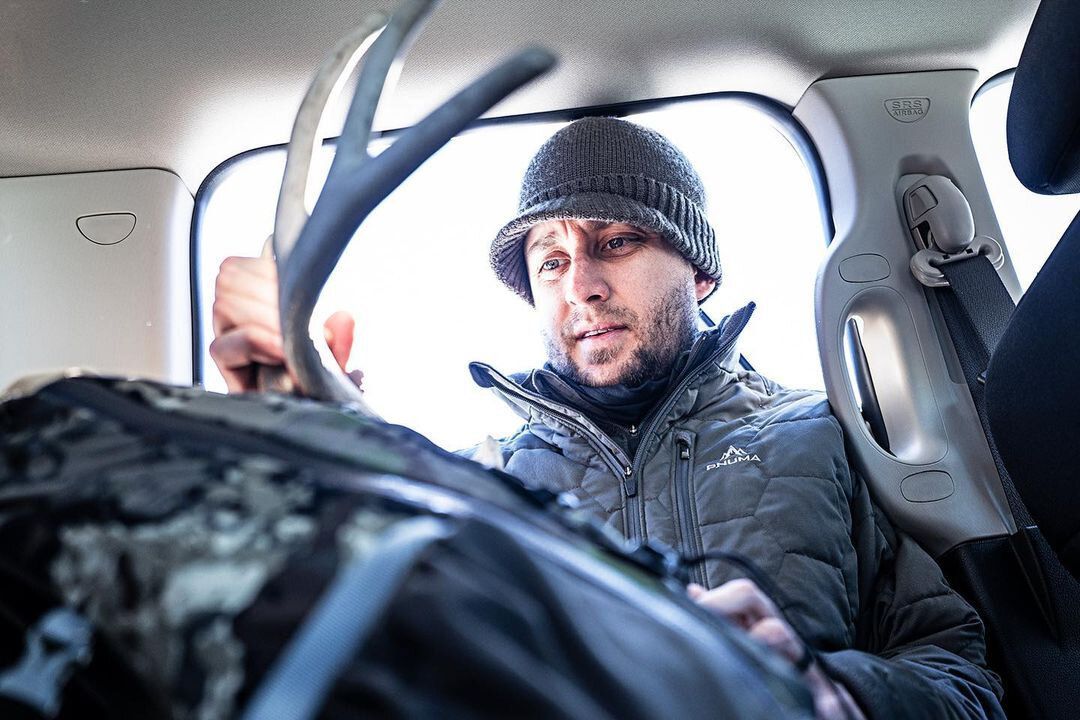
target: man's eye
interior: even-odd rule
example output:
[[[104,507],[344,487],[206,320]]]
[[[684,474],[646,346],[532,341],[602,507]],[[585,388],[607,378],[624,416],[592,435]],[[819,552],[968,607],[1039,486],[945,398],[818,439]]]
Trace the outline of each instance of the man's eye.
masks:
[[[558,259],[550,259],[543,262],[540,266],[540,271],[543,272],[556,270],[559,266],[561,261]]]
[[[608,239],[604,244],[604,250],[615,250],[622,249],[637,240],[637,238],[633,236],[619,236]]]

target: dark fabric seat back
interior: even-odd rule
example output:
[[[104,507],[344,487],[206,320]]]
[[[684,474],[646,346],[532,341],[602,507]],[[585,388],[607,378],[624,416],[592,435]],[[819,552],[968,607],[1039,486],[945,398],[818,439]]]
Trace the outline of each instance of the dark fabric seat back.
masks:
[[[1019,304],[989,364],[985,395],[991,430],[1004,463],[1027,507],[1071,574],[1080,578],[1080,215],[1072,223]],[[1007,121],[1009,157],[1017,177],[1032,191],[1044,194],[1080,193],[1080,35],[1080,4],[1072,0],[1043,0],[1034,20],[1014,80]]]

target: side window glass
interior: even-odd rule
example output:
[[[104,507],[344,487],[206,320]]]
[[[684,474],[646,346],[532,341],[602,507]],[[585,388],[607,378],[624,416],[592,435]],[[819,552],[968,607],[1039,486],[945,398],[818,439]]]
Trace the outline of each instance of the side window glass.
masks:
[[[520,179],[533,153],[563,122],[519,122],[485,126],[461,134],[427,162],[370,215],[343,256],[316,309],[316,322],[343,308],[358,319],[352,366],[364,369],[367,398],[389,421],[409,425],[450,450],[514,432],[523,422],[490,393],[474,386],[467,370],[469,360],[485,361],[508,374],[543,364],[543,348],[532,309],[494,279],[487,253],[493,234],[515,213]],[[659,110],[626,116],[668,135],[687,155],[703,177],[710,199],[709,215],[718,232],[725,282],[704,307],[715,321],[751,299],[759,305],[740,348],[759,371],[786,385],[823,388],[813,323],[813,284],[825,247],[818,200],[807,166],[779,128],[760,110],[733,100],[675,102]],[[204,386],[223,393],[225,385],[209,356],[214,281],[220,262],[229,255],[257,255],[273,226],[274,209],[285,153],[272,149],[235,160],[211,190],[196,229],[197,277]]]
[[[818,267],[823,260],[827,246],[819,202],[808,166],[777,123],[756,108],[737,100],[718,100],[684,103],[629,118],[664,133],[687,155],[703,179],[708,195],[708,216],[716,231],[723,272],[723,283],[702,308],[715,321],[751,300],[757,303],[755,314],[739,342],[741,351],[757,371],[789,387],[824,389],[815,330],[813,296]]]
[[[1025,188],[1016,177],[1009,162],[1006,138],[1006,116],[1012,84],[1011,80],[986,89],[977,96],[972,105],[970,121],[972,137],[995,213],[1022,289],[1026,290],[1065,230],[1080,210],[1080,198],[1074,195],[1050,196],[1034,193]]]

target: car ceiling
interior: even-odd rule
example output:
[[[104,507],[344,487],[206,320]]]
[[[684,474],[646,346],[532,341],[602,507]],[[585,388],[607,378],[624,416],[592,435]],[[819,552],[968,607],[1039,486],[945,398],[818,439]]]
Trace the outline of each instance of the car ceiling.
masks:
[[[792,107],[811,83],[823,77],[974,67],[985,79],[1016,64],[1038,0],[862,0],[446,0],[436,10],[409,55],[396,89],[380,109],[375,126],[384,130],[413,124],[437,103],[515,49],[538,43],[558,53],[561,66],[552,74],[494,107],[491,115],[509,115],[729,90],[756,92]],[[158,166],[176,172],[193,191],[214,166],[240,151],[288,140],[292,119],[311,73],[326,49],[369,11],[391,9],[393,0],[215,0],[0,0],[0,177]],[[340,129],[340,119],[329,123],[331,133]]]

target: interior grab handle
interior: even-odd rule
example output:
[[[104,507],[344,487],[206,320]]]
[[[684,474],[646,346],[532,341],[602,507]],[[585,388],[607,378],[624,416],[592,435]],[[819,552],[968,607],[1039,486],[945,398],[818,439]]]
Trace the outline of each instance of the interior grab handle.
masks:
[[[881,408],[857,322],[855,318],[849,318],[846,324],[845,333],[850,355],[852,375],[861,401],[861,414],[875,442],[886,452],[890,451],[888,434]]]

